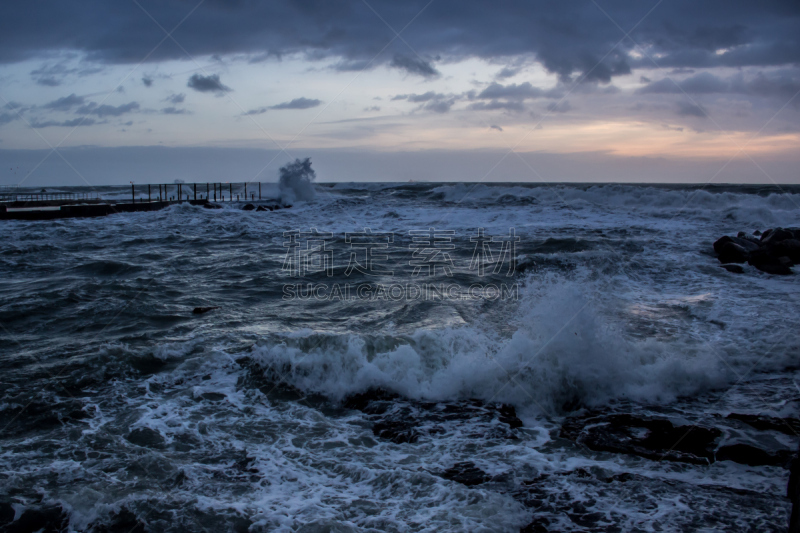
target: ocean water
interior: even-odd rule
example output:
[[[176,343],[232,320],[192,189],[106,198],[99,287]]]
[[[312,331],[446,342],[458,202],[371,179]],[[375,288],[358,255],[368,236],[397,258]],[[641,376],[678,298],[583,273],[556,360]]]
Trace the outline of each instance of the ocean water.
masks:
[[[729,461],[700,465],[591,450],[559,435],[564,420],[587,413],[620,411],[722,429],[723,439],[757,438],[764,450],[794,450],[798,437],[774,431],[745,436],[725,419],[731,413],[800,418],[799,277],[766,275],[745,265],[744,275],[719,268],[710,245],[721,235],[800,225],[800,187],[370,183],[315,185],[315,197],[272,212],[241,211],[242,203],[226,202],[217,210],[182,204],[157,212],[38,222],[5,221],[0,258],[0,503],[18,519],[28,511],[53,509],[63,528],[73,531],[520,531],[781,531],[788,521],[787,470],[780,466],[750,466]],[[459,468],[479,473],[475,484],[453,478]],[[127,199],[130,189],[106,187],[102,194]],[[366,392],[378,399],[366,408],[356,400]],[[523,425],[506,423],[510,407]],[[217,307],[200,315],[195,307]]]

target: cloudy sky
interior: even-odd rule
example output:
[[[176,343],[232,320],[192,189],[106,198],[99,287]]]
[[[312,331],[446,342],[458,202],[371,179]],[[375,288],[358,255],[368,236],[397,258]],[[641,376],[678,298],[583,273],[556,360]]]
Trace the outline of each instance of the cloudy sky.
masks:
[[[0,183],[147,183],[177,179],[273,180],[278,166],[295,157],[312,156],[320,180],[653,181],[797,183],[800,177],[800,2],[656,1],[485,2],[434,0],[400,2],[384,0],[322,1],[183,0],[49,1],[5,3],[0,14]]]

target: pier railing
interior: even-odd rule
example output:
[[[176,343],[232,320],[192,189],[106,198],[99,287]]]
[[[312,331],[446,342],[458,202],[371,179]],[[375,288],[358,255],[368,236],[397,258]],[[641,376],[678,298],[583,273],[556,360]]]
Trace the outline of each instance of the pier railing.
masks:
[[[30,192],[18,193],[0,193],[0,202],[35,202],[58,201],[98,200],[99,196],[94,193],[67,193],[63,192],[53,193],[34,193]]]
[[[112,201],[116,203],[174,202],[206,200],[215,202],[234,201],[254,201],[262,199],[262,190],[261,183],[250,183],[244,182],[238,183],[206,182],[204,183],[142,184],[131,184],[131,195],[129,199],[119,198],[119,191],[113,192],[114,198],[103,198],[103,194],[98,192],[41,192],[10,190],[0,191],[0,203],[4,204],[15,203],[43,203],[84,202],[88,201],[93,202]]]
[[[192,200],[223,201],[253,201],[262,199],[262,192],[261,183],[253,183],[243,182],[236,184],[230,182],[226,183],[218,182],[200,183],[155,184],[139,185],[131,184],[131,201],[135,203],[145,201],[143,195],[145,190],[147,194],[147,201],[188,201]],[[235,192],[234,185],[238,185]],[[248,193],[248,184],[251,188]],[[138,193],[140,197],[136,198]]]

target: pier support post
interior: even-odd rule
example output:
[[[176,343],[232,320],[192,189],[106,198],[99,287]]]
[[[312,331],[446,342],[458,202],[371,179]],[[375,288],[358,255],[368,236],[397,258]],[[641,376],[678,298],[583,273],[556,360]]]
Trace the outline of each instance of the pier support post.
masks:
[[[197,183],[193,184],[194,194],[194,199],[196,202],[197,198],[197,189],[196,184]]]
[[[261,182],[259,182],[259,200],[261,200]]]
[[[233,197],[232,192],[232,183],[229,183],[229,190],[230,196],[230,200],[231,202]]]
[[[209,191],[210,193],[210,187],[208,181],[207,184],[207,189],[206,200],[209,200],[210,198]]]
[[[135,190],[134,188],[135,186],[132,182],[132,203],[135,203]]]
[[[148,203],[152,202],[151,201],[151,186],[152,185],[148,184]]]
[[[247,195],[247,182],[245,182],[244,185],[244,195],[246,201]]]

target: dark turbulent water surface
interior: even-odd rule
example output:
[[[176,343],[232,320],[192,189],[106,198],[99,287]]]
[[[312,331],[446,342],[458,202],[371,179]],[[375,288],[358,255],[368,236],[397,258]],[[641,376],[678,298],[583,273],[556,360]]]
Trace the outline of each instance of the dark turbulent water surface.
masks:
[[[76,531],[520,531],[676,531],[780,531],[788,520],[785,459],[798,443],[798,276],[770,276],[745,265],[744,275],[720,269],[710,245],[720,235],[800,225],[799,188],[546,185],[407,184],[318,184],[316,199],[272,212],[242,211],[236,202],[215,210],[179,204],[159,212],[37,222],[5,221],[0,253],[0,523],[18,531],[48,525]],[[701,428],[682,443],[660,444],[696,424]],[[126,197],[123,187],[103,192]],[[196,307],[218,308],[195,314]]]

